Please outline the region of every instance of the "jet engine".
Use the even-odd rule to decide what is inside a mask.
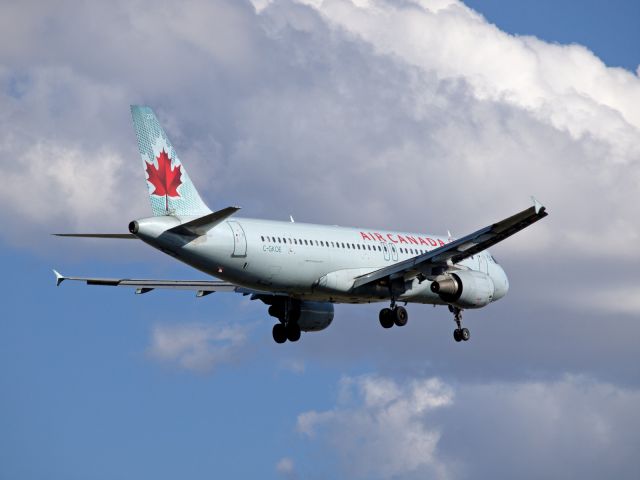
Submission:
[[[490,303],[493,299],[495,288],[493,281],[489,276],[483,273],[471,270],[461,270],[454,273],[451,272],[437,277],[430,287],[432,292],[438,294],[441,299],[446,302],[460,308],[478,308],[483,307]]]
[[[284,322],[296,322],[302,332],[320,331],[328,327],[334,319],[334,307],[332,303],[324,302],[306,301],[302,301],[289,298],[274,297],[269,299],[263,299],[264,302],[271,305],[268,311],[270,315],[279,319]]]

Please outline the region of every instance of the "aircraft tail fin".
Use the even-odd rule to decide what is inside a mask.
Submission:
[[[187,216],[203,216],[212,212],[202,200],[166,134],[160,125],[152,109],[146,106],[131,105],[131,110],[144,170],[152,208],[154,216],[172,215]]]

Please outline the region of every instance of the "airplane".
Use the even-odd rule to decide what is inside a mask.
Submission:
[[[142,280],[138,279],[69,277],[54,271],[57,287],[64,281],[82,281],[89,285],[131,287],[140,295],[158,289],[190,290],[203,297],[215,292],[237,292],[268,305],[268,314],[277,319],[272,331],[274,341],[280,344],[299,341],[302,332],[324,331],[334,320],[334,304],[388,302],[390,306],[380,309],[379,322],[384,329],[406,326],[408,319],[407,304],[412,303],[447,306],[456,324],[453,334],[455,342],[468,341],[471,333],[462,323],[462,310],[482,308],[504,297],[510,288],[506,273],[487,249],[547,216],[546,208],[532,197],[533,206],[458,239],[447,236],[364,228],[350,228],[294,222],[243,218],[234,215],[241,207],[231,206],[213,212],[204,203],[151,107],[131,105],[131,111],[152,209],[153,216],[131,221],[128,226],[129,233],[71,233],[54,235],[66,237],[137,239],[218,280]]]

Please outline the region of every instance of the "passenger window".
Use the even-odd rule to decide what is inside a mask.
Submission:
[[[308,245],[308,244],[307,240],[304,240],[304,244],[307,245]]]

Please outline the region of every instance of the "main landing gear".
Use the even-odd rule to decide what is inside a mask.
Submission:
[[[379,316],[379,320],[382,327],[386,329],[390,328],[394,325],[401,327],[406,325],[408,321],[408,312],[404,307],[395,305],[395,302],[392,302],[390,308],[385,308],[380,311]]]
[[[286,324],[282,323],[278,323],[274,325],[272,332],[274,341],[277,343],[282,344],[288,340],[291,342],[296,342],[300,339],[301,335],[301,330],[299,326],[296,322],[290,322]]]
[[[468,341],[470,338],[470,333],[468,329],[462,327],[462,311],[459,307],[449,306],[449,310],[454,314],[454,320],[457,326],[453,333],[454,340],[457,342],[464,341]]]
[[[290,299],[285,300],[287,301],[271,304],[267,312],[272,316],[277,318],[280,321],[273,326],[272,333],[274,341],[279,344],[285,343],[287,340],[291,342],[297,342],[301,336],[301,329],[298,322],[300,315],[300,302]]]

